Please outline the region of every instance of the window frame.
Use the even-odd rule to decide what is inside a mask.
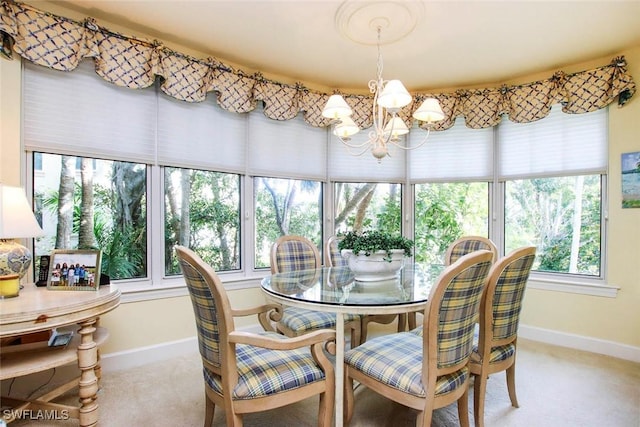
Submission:
[[[147,164],[147,268],[148,276],[144,279],[127,279],[118,281],[127,300],[141,300],[187,294],[184,282],[180,276],[165,276],[164,271],[164,219],[163,202],[164,194],[163,171],[164,165]],[[599,277],[576,276],[568,273],[532,272],[530,282],[532,288],[604,296],[615,296],[618,288],[607,284],[607,263],[608,247],[607,242],[608,176],[606,171],[601,174],[601,222],[600,226],[601,250],[600,258],[601,266]],[[253,177],[246,168],[243,172],[216,169],[215,172],[231,172],[240,174],[240,210],[242,219],[240,225],[240,270],[219,272],[220,276],[228,289],[252,288],[269,272],[262,268],[256,268],[254,260],[255,224],[251,223],[255,211]],[[493,179],[488,181],[489,203],[489,237],[497,243],[500,253],[504,253],[504,209],[505,181],[498,179],[496,138],[498,124],[493,130]],[[322,223],[321,232],[323,241],[335,232],[334,225],[335,201],[334,188],[335,182],[349,182],[351,179],[338,179],[330,174],[329,159],[332,152],[330,146],[336,142],[327,127],[325,170],[327,175],[320,181],[317,176],[306,176],[302,170],[300,175],[287,177],[271,176],[292,179],[306,179],[320,182],[322,186]],[[430,183],[429,179],[411,180],[409,168],[405,167],[405,180],[381,180],[377,177],[375,168],[371,168],[368,176],[363,176],[352,182],[400,183],[402,233],[406,236],[412,236],[415,228],[415,183]],[[25,179],[26,186],[33,190],[34,174],[43,172],[35,169],[32,152],[23,148]],[[411,152],[406,152],[403,162],[408,166]],[[166,96],[155,84],[156,96]],[[242,143],[250,147],[250,135]],[[184,163],[169,166],[187,167]],[[197,164],[189,167],[201,169]],[[97,158],[89,153],[87,157]],[[434,179],[433,183],[442,182]],[[391,162],[393,158],[384,160]]]

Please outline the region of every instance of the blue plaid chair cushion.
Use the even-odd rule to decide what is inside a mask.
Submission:
[[[516,351],[516,346],[512,343],[507,344],[493,347],[491,350],[489,363],[493,363],[502,361],[506,360],[514,355]],[[473,362],[479,363],[481,362],[481,358],[478,351],[479,335],[479,325],[477,325],[474,331],[473,352],[471,358]]]
[[[334,313],[321,312],[293,307],[284,307],[283,318],[279,321],[288,328],[297,333],[302,333],[311,330],[326,328],[332,329],[335,328],[336,322],[336,317]],[[344,321],[348,322],[359,318],[359,315],[349,314],[344,314]]]
[[[405,393],[425,398],[425,391],[422,379],[423,338],[407,331],[374,338],[345,353],[345,363],[378,381]],[[466,367],[457,372],[439,377],[436,382],[435,395],[442,395],[453,391],[462,385],[469,376],[469,371]]]
[[[342,267],[348,264],[345,258],[343,258],[337,246],[338,242],[334,240],[329,246],[329,254],[330,258],[331,266],[336,267]]]
[[[516,346],[512,343],[508,344],[494,347],[491,350],[489,364],[494,363],[509,359],[511,357],[516,353]],[[479,363],[480,361],[480,356],[478,353],[477,342],[473,350],[472,357],[472,361]]]
[[[517,334],[520,313],[527,280],[536,255],[529,255],[516,260],[507,266],[499,277],[494,297],[493,306],[493,333],[494,339],[502,339],[513,337]]]
[[[294,389],[313,382],[324,379],[324,374],[317,366],[308,347],[292,350],[276,350],[266,349],[254,346],[240,344],[236,346],[237,367],[239,375],[237,387],[233,390],[233,398],[238,399],[252,399]],[[222,393],[222,383],[220,377],[204,367],[203,371],[205,380],[210,387],[218,393]],[[280,339],[288,338],[278,334],[269,332],[265,332],[260,335],[267,335]]]
[[[280,272],[304,270],[311,270],[317,268],[315,256],[313,249],[303,242],[295,240],[292,240],[281,243],[276,252],[276,263]]]
[[[184,278],[188,288],[194,311],[198,336],[199,350],[202,357],[209,361],[215,366],[220,366],[219,329],[217,321],[217,310],[208,287],[202,275],[188,263],[181,260],[180,263]]]
[[[421,325],[410,331],[408,332],[421,337],[423,336],[423,326]]]

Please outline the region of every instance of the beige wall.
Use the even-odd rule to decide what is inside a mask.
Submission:
[[[616,299],[533,289],[527,291],[523,313],[523,325],[605,340],[640,348],[640,308],[640,244],[640,209],[621,209],[620,155],[625,152],[640,151],[640,93],[623,108],[610,107],[609,121],[610,151],[608,252],[608,282],[621,288]],[[104,354],[178,340],[194,336],[195,330],[189,297],[179,297],[123,304],[119,308],[103,317],[102,322],[111,332],[111,339],[103,349]],[[0,181],[16,185],[22,182],[24,171],[24,161],[21,156],[20,131],[20,60],[10,61],[0,59]],[[231,304],[238,307],[262,303],[263,298],[258,288],[230,292]],[[640,84],[640,46],[620,53],[626,56],[631,74]],[[592,67],[593,61],[587,64],[575,64],[565,71],[582,70]],[[614,56],[611,55],[598,61],[596,65],[605,65]]]
[[[623,108],[610,107],[609,112],[609,181],[607,274],[608,284],[621,287],[617,298],[598,297],[548,291],[529,289],[526,296],[522,322],[527,325],[611,341],[640,348],[640,264],[640,209],[621,209],[621,153],[640,151],[640,97],[637,93]],[[640,87],[640,46],[624,52],[628,64],[629,70],[636,83]]]

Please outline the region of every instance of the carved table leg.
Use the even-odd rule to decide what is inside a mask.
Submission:
[[[97,345],[94,340],[93,334],[96,330],[95,325],[97,319],[91,319],[79,324],[80,328],[79,332],[81,339],[78,349],[78,365],[81,372],[79,383],[79,400],[80,404],[79,415],[79,425],[82,427],[91,427],[97,425],[98,417],[98,405],[97,401],[98,381],[95,371],[98,361],[98,352]]]

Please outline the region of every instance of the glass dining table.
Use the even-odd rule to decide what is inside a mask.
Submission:
[[[396,314],[407,313],[425,309],[431,288],[443,268],[440,264],[424,268],[413,264],[404,266],[396,277],[392,279],[367,281],[356,280],[349,267],[324,267],[320,269],[295,271],[273,274],[262,279],[261,286],[268,300],[285,305],[319,311],[336,313],[336,354],[335,427],[343,426],[344,364],[345,339],[344,334],[344,314]]]

